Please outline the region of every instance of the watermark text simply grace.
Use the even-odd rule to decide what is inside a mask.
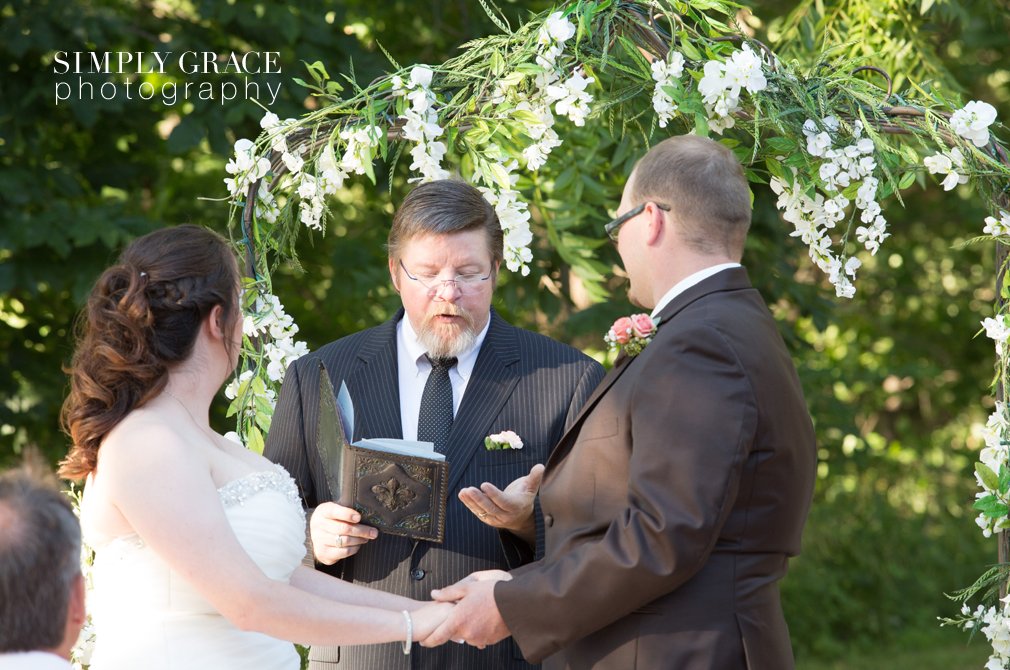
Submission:
[[[177,62],[179,70],[185,74],[220,74],[233,72],[237,74],[277,74],[282,72],[277,62],[280,52],[248,52],[240,55],[232,52],[227,56],[213,52],[184,51],[176,60],[171,58],[173,52],[74,52],[60,51],[55,54],[54,74],[106,73],[165,74],[166,65]],[[149,67],[144,69],[144,53],[152,55],[154,60],[148,59]]]

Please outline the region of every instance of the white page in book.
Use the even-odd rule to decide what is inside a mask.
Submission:
[[[390,453],[425,458],[432,460],[445,461],[445,455],[435,452],[433,443],[384,438],[359,440],[352,446]]]
[[[354,421],[354,406],[345,382],[342,381],[336,400],[340,410],[341,421],[345,436],[345,439],[349,442],[353,439]]]

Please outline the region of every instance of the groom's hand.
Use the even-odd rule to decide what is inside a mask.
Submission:
[[[375,528],[358,523],[361,518],[359,512],[328,501],[316,507],[310,520],[310,533],[315,560],[327,566],[355,554],[364,543],[378,536],[378,532]]]
[[[533,514],[534,503],[544,471],[544,465],[536,464],[528,474],[513,481],[503,492],[490,483],[483,483],[480,488],[472,487],[465,488],[459,491],[458,497],[472,512],[489,525],[511,531],[529,544],[534,545],[536,532]]]
[[[456,602],[457,604],[448,617],[433,633],[421,642],[422,646],[433,647],[444,643],[450,639],[463,640],[467,643],[482,648],[487,645],[494,644],[509,636],[510,632],[501,617],[494,599],[494,585],[499,579],[463,582],[432,592],[433,600],[441,602]]]

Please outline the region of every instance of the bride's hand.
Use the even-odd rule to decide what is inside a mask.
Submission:
[[[444,603],[430,602],[410,614],[412,622],[412,639],[418,642],[422,641],[431,635],[448,617],[456,606],[452,603]]]

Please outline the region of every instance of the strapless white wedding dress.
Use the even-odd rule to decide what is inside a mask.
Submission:
[[[242,631],[220,614],[135,534],[118,538],[97,551],[92,573],[94,590],[89,603],[96,633],[96,644],[91,664],[92,670],[298,670],[301,662],[293,644],[259,633]],[[230,524],[241,545],[269,578],[286,582],[305,556],[305,517],[294,481],[279,465],[276,470],[253,473],[233,481],[217,490]]]

